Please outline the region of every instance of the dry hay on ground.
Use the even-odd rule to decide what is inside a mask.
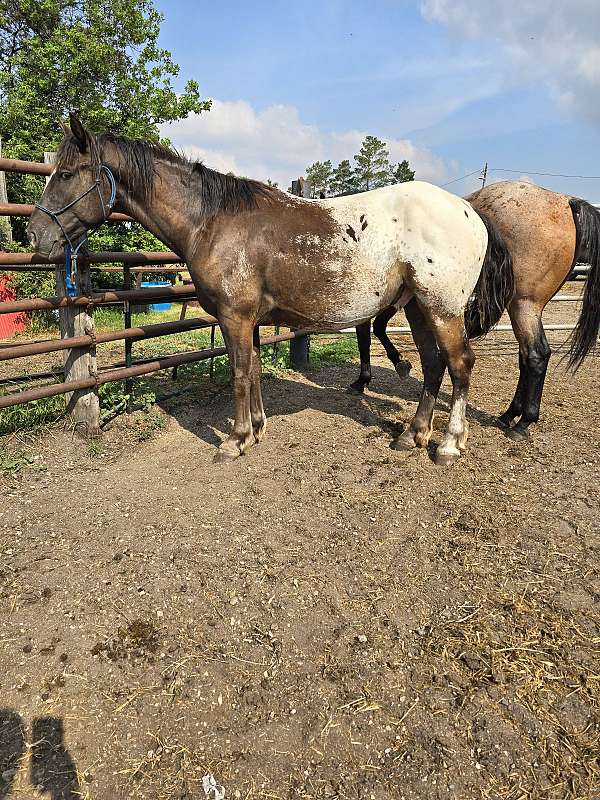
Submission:
[[[515,360],[479,354],[471,401],[469,451],[458,465],[443,471],[433,465],[430,452],[398,453],[388,449],[391,437],[414,411],[419,373],[401,382],[383,361],[375,369],[373,391],[358,399],[342,391],[355,374],[356,366],[265,379],[265,402],[270,419],[266,440],[231,466],[213,466],[210,458],[232,412],[229,390],[194,408],[180,398],[165,409],[167,425],[147,441],[143,414],[120,422],[92,449],[60,432],[10,443],[31,458],[2,478],[3,503],[0,512],[0,684],[5,726],[0,722],[0,772],[15,798],[32,798],[27,749],[17,764],[19,717],[28,743],[41,726],[55,732],[53,747],[33,747],[33,777],[41,788],[70,782],[79,793],[55,796],[93,798],[203,798],[202,777],[212,772],[231,798],[276,798],[573,800],[600,796],[599,437],[600,363],[593,357],[574,380],[550,368],[542,421],[529,445],[515,445],[492,425],[492,415],[508,402],[516,380]],[[448,386],[444,387],[434,439],[447,419]]]

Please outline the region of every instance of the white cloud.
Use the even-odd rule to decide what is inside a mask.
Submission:
[[[277,181],[282,188],[287,188],[292,179],[304,174],[307,166],[317,160],[331,159],[334,164],[345,158],[352,160],[366,134],[377,131],[357,130],[330,132],[301,121],[297,108],[285,105],[274,105],[258,111],[245,101],[229,102],[213,100],[212,110],[161,127],[161,134],[170,138],[174,145],[189,155],[202,160],[210,167],[264,180],[268,178]],[[457,174],[457,164],[445,162],[427,149],[416,145],[408,139],[396,139],[379,136],[387,142],[391,161],[396,162],[407,158],[419,179],[442,183]]]
[[[600,9],[598,0],[507,0],[502,3],[495,0],[421,0],[421,11],[426,18],[446,25],[451,33],[459,37],[468,37],[499,42],[507,62],[521,81],[541,80],[551,87],[564,107],[573,109],[595,123],[600,123],[600,45]]]

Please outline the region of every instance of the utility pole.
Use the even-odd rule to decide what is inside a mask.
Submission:
[[[488,163],[486,160],[484,167],[483,172],[479,179],[480,180],[482,181],[482,188],[485,187],[486,183],[487,176],[488,170]]]

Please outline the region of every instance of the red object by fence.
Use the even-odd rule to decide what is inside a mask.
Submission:
[[[22,313],[17,312],[0,315],[0,339],[10,338],[15,333],[23,332],[25,329],[26,316]],[[8,276],[0,274],[0,302],[5,301],[12,301],[16,299],[16,293],[10,285],[10,280]]]

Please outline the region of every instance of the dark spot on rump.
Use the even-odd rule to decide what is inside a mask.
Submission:
[[[466,217],[468,218],[468,214],[466,210],[464,212]]]
[[[361,225],[363,231],[367,228],[368,224],[366,220],[362,223],[362,227]]]
[[[347,226],[346,232],[356,243],[358,240],[356,234],[354,230],[351,226]]]
[[[394,222],[398,222],[397,218],[392,218],[393,223]]]
[[[380,295],[379,291],[375,291],[375,294],[378,298]]]
[[[429,263],[433,263],[433,259],[429,257],[427,257],[428,264]]]
[[[360,217],[360,221],[362,224],[363,220],[364,222],[365,216],[363,213]]]
[[[343,237],[343,240],[346,244],[348,241],[349,240],[345,237]]]

